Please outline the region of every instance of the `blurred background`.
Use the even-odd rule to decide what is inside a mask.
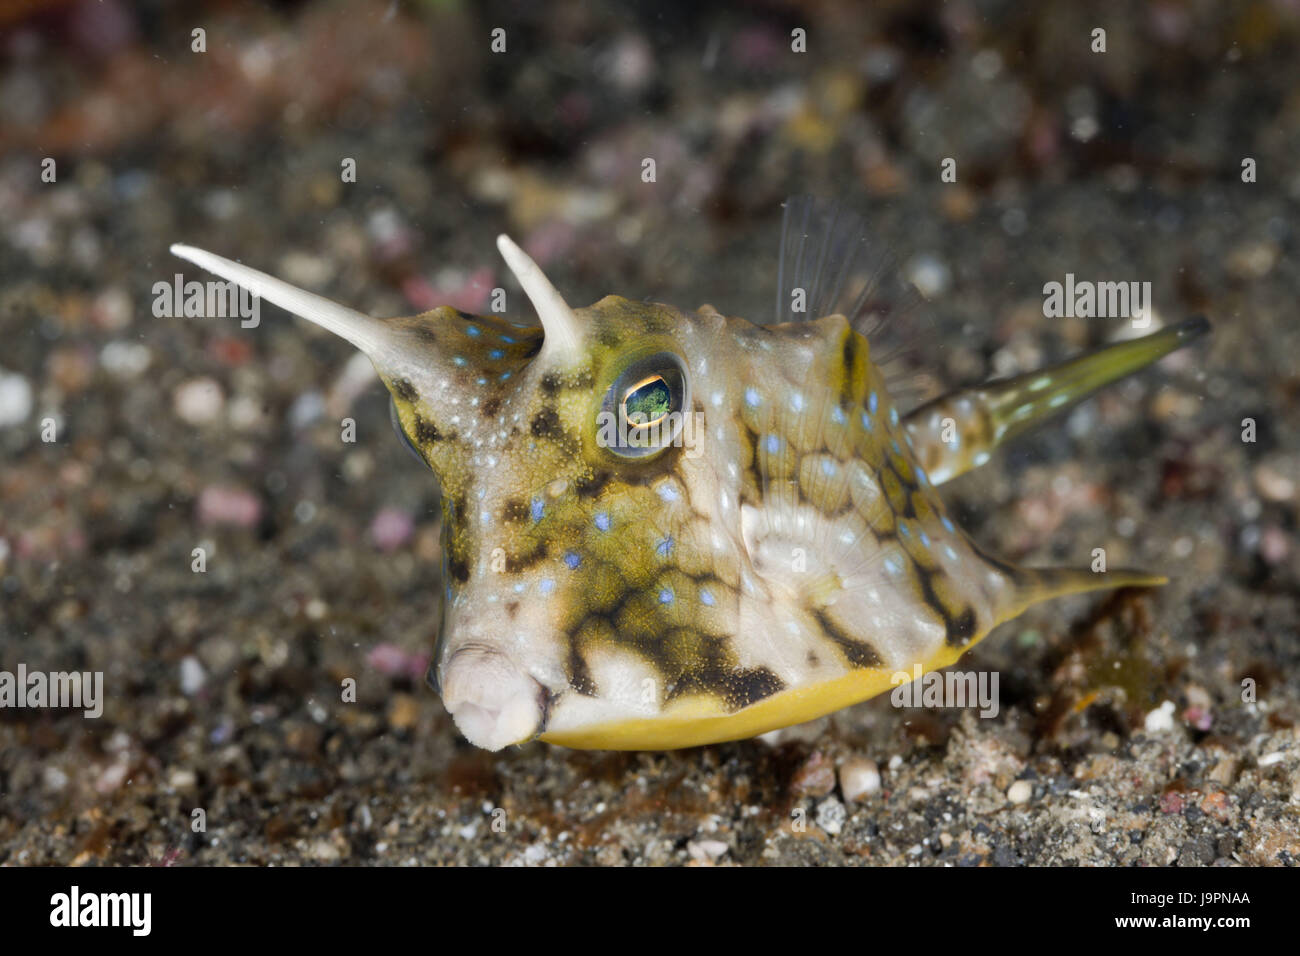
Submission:
[[[1296,216],[1300,190],[1300,4],[1296,0],[1055,2],[454,2],[125,3],[120,0],[0,0],[0,666],[104,671],[108,702],[98,721],[61,711],[0,710],[0,862],[1011,863],[1294,863],[1298,857],[1300,605]],[[782,200],[799,192],[837,198],[861,213],[927,302],[907,317],[918,364],[948,386],[1034,369],[1124,333],[1119,321],[1043,318],[1043,283],[1078,278],[1152,282],[1157,322],[1207,313],[1214,337],[1084,405],[945,490],[959,517],[989,550],[1028,564],[1085,564],[1103,546],[1111,563],[1159,569],[1175,580],[1159,593],[1055,602],[1000,630],[966,660],[1002,674],[1002,713],[994,722],[868,703],[769,743],[751,741],[673,754],[582,754],[536,744],[496,756],[469,749],[422,680],[440,611],[437,487],[391,435],[383,387],[347,344],[268,306],[255,330],[231,320],[154,317],[153,283],[202,276],[166,253],[170,242],[197,244],[376,315],[412,314],[442,303],[481,312],[505,275],[492,238],[511,232],[576,306],[613,292],[765,320],[771,315]],[[358,679],[358,704],[338,703],[339,681]],[[793,832],[789,813],[802,805],[817,825]],[[508,810],[507,832],[489,830],[494,807]],[[340,442],[342,418],[356,419],[357,442]],[[207,832],[190,830],[192,808],[206,809]],[[1017,781],[1030,781],[1028,802],[1005,796]],[[1258,684],[1259,702],[1241,703],[1245,678]],[[947,157],[956,159],[956,183],[939,181]]]

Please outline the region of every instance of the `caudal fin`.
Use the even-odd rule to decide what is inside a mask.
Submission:
[[[1065,411],[1100,388],[1137,371],[1210,331],[1209,321],[1199,315],[1148,336],[1113,344],[1053,367],[945,395],[916,409],[904,419],[918,459],[936,485],[985,463],[995,448],[1030,428]]]
[[[1054,598],[1100,590],[1128,587],[1159,587],[1169,582],[1165,576],[1134,569],[1118,569],[1101,572],[1069,568],[1018,568],[1016,575],[1015,601],[1020,604],[1011,616],[1034,604]]]

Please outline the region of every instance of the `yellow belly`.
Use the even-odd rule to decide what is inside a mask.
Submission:
[[[644,750],[678,749],[753,737],[780,728],[802,723],[876,696],[917,676],[915,669],[897,672],[883,669],[859,669],[829,681],[784,691],[730,714],[722,711],[715,697],[701,696],[676,700],[657,716],[546,732],[539,738],[549,743],[577,749]],[[922,663],[922,673],[951,665],[971,644],[961,648],[943,647],[933,658]]]

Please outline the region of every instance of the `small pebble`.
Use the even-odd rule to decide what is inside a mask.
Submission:
[[[337,861],[340,857],[340,853],[337,847],[333,844],[324,839],[319,839],[312,846],[310,852],[315,859],[325,862],[330,862]]]
[[[33,404],[32,387],[24,376],[0,371],[0,427],[17,425],[25,422],[32,410]]]
[[[846,800],[855,801],[879,791],[881,787],[881,775],[877,764],[873,760],[856,757],[851,757],[843,762],[839,769],[839,777],[841,793]]]
[[[310,289],[322,287],[333,277],[336,271],[335,267],[325,258],[298,251],[285,253],[280,262],[279,275],[292,284]]]
[[[829,759],[819,751],[814,751],[795,773],[792,782],[792,789],[796,794],[817,797],[825,796],[833,791],[835,784],[835,770]]]
[[[847,817],[847,812],[843,804],[834,797],[829,797],[817,805],[816,814],[817,825],[828,834],[833,836],[839,834]]]
[[[220,416],[224,402],[223,393],[220,384],[207,376],[187,380],[177,387],[173,393],[173,408],[178,417],[189,424],[198,426],[212,424]]]
[[[180,681],[182,693],[189,697],[198,693],[206,683],[206,672],[198,658],[192,655],[183,658],[180,663]]]
[[[1290,541],[1286,532],[1274,525],[1268,525],[1261,531],[1258,548],[1260,556],[1268,565],[1277,565],[1283,563],[1290,554]]]
[[[1174,715],[1176,706],[1170,701],[1166,701],[1157,708],[1147,714],[1144,721],[1144,728],[1147,733],[1157,733],[1170,731],[1174,729],[1175,725]]]
[[[229,403],[228,412],[229,422],[234,429],[241,431],[248,431],[266,423],[266,416],[264,403],[260,400],[248,395],[235,395]]]
[[[399,548],[409,540],[414,530],[414,522],[411,514],[396,508],[388,507],[380,510],[375,516],[370,524],[369,533],[372,541],[379,550],[389,553]]]
[[[405,677],[415,681],[422,680],[428,668],[429,656],[423,653],[410,653],[394,643],[382,642],[371,648],[367,654],[367,664],[387,677]]]
[[[110,793],[119,788],[126,779],[129,769],[129,764],[124,760],[119,758],[105,768],[95,781],[95,789],[102,794]]]
[[[1236,778],[1239,762],[1236,757],[1229,756],[1219,760],[1207,775],[1210,780],[1224,787],[1230,786]]]
[[[548,854],[546,846],[540,843],[535,843],[530,845],[525,849],[523,857],[526,864],[535,866],[540,864],[547,858]]]
[[[152,353],[149,347],[139,343],[120,341],[114,341],[106,344],[100,352],[100,364],[109,374],[122,379],[136,378],[147,369],[151,361]]]
[[[1032,784],[1027,780],[1016,780],[1008,789],[1006,795],[1008,800],[1014,804],[1022,804],[1026,803],[1031,799],[1033,792]]]
[[[46,788],[52,791],[62,791],[68,782],[68,778],[66,774],[62,769],[52,766],[46,766],[43,772],[43,782]]]
[[[99,327],[108,331],[119,331],[130,324],[132,316],[131,300],[125,289],[114,286],[106,289],[97,296],[92,304],[91,311],[92,321]]]
[[[88,348],[81,345],[54,349],[48,357],[46,365],[49,378],[64,394],[75,394],[85,390],[93,380],[95,361],[94,353]]]
[[[1255,468],[1253,475],[1255,486],[1263,497],[1272,501],[1283,502],[1291,500],[1295,496],[1296,490],[1295,481],[1270,465],[1262,464]]]
[[[1265,239],[1241,244],[1228,253],[1226,260],[1228,271],[1237,278],[1249,280],[1264,277],[1271,271],[1278,260],[1280,251],[1278,245],[1270,240]]]
[[[933,254],[925,253],[916,256],[907,266],[907,277],[926,299],[932,299],[940,296],[948,290],[951,282],[951,271],[943,261]]]
[[[419,706],[415,698],[409,694],[397,694],[393,696],[388,711],[388,720],[390,727],[396,730],[404,730],[409,729],[415,725],[419,716]]]
[[[204,488],[199,497],[198,506],[198,515],[201,523],[211,525],[221,525],[226,524],[246,528],[254,527],[260,520],[263,507],[259,498],[247,490],[235,487],[213,485]]]
[[[707,840],[692,841],[687,844],[688,855],[694,860],[701,862],[713,862],[720,858],[728,852],[729,848],[728,844],[722,841]]]
[[[323,416],[326,410],[326,401],[322,393],[316,390],[305,391],[296,398],[291,405],[288,414],[288,420],[291,428],[296,431],[306,427],[316,421]]]

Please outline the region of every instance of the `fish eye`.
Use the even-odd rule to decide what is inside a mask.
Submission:
[[[389,401],[390,419],[397,435],[407,451],[421,463],[425,462],[424,457],[403,429],[395,403],[390,395]]]
[[[669,352],[662,352],[636,360],[626,367],[610,386],[603,403],[599,420],[598,443],[622,458],[646,458],[670,446],[678,437],[682,428],[682,414],[687,405],[687,384],[683,364],[677,356]]]

